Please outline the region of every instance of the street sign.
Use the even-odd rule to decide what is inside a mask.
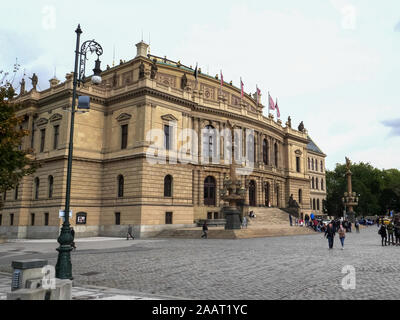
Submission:
[[[59,218],[63,218],[65,217],[65,213],[64,210],[59,210]],[[70,218],[72,218],[72,210],[70,210],[69,215]]]

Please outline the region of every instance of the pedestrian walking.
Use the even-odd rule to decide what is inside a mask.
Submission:
[[[394,244],[394,226],[391,220],[387,226],[388,239],[388,243],[390,246],[391,242],[393,246]]]
[[[127,239],[128,241],[130,237],[131,238],[134,240],[135,238],[133,234],[133,230],[132,225],[129,225],[128,228],[127,235]]]
[[[395,238],[396,244],[398,247],[400,244],[400,224],[396,223],[394,227],[395,234]]]
[[[248,220],[247,222],[247,218],[246,215],[243,219],[243,223],[242,224],[243,228],[247,228]]]
[[[355,223],[356,232],[359,233],[360,231],[359,229],[360,225],[359,227],[359,222],[357,219]]]
[[[342,248],[341,248],[343,251],[344,247],[344,242],[346,237],[346,233],[345,229],[341,226],[338,231],[340,241],[341,241]]]
[[[75,233],[73,226],[72,228],[71,226],[70,231],[72,238],[71,246],[72,246],[74,250],[76,250],[76,246],[74,241]]]
[[[293,226],[292,216],[289,214],[290,227],[291,226]]]
[[[325,237],[328,239],[329,249],[333,249],[334,240],[335,234],[335,229],[332,222],[328,225],[326,232],[325,230]]]
[[[387,235],[386,226],[383,224],[382,224],[378,232],[379,235],[380,233],[382,240],[382,246],[387,245]]]
[[[203,232],[202,236],[200,237],[202,238],[206,238],[207,240],[208,234],[208,229],[207,222],[205,221],[202,228]]]

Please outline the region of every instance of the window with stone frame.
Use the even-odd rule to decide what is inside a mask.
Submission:
[[[164,197],[172,197],[172,191],[173,181],[173,177],[171,175],[167,175],[164,179]]]
[[[58,149],[59,139],[59,125],[54,125],[54,130],[53,145],[53,149],[56,150]]]
[[[121,148],[122,150],[127,148],[128,140],[128,124],[123,124],[125,125],[121,125]]]
[[[40,151],[41,153],[44,152],[45,142],[46,133],[46,129],[41,129],[40,132],[40,136],[41,134],[40,139],[41,137],[40,144]]]
[[[117,192],[118,198],[120,198],[124,197],[124,177],[121,175],[119,175],[118,178],[118,194]]]

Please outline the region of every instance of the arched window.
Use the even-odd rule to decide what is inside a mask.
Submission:
[[[316,188],[315,187],[315,181],[313,176],[312,178],[312,189]]]
[[[322,159],[320,163],[321,171],[322,172],[324,172],[323,163]]]
[[[204,204],[208,206],[215,206],[216,204],[216,182],[214,177],[210,176],[206,178],[204,182]]]
[[[269,156],[268,158],[269,149],[268,142],[265,138],[263,141],[263,161],[265,165],[268,165],[269,163]]]
[[[299,189],[298,194],[299,205],[300,204],[302,204],[302,189]]]
[[[324,190],[324,179],[321,179],[321,190],[325,191]]]
[[[314,159],[312,159],[312,169],[313,171],[315,167],[314,166]]]
[[[320,209],[320,201],[321,200],[317,199],[317,211],[321,210]]]
[[[48,198],[50,198],[50,200],[53,196],[53,188],[54,180],[53,176],[49,176],[48,179]]]
[[[279,209],[280,206],[280,189],[278,184],[276,187],[276,204]]]
[[[124,177],[121,175],[119,175],[118,178],[118,197],[121,198],[124,196]]]
[[[316,178],[316,183],[315,183],[317,191],[319,188],[319,180],[320,179]]]
[[[40,180],[37,176],[34,181],[35,188],[34,189],[34,198],[35,200],[39,199],[39,192]]]
[[[275,166],[278,167],[278,145],[276,142],[274,145],[274,154]]]
[[[313,210],[316,210],[316,201],[317,200],[313,199]]]
[[[164,179],[164,197],[172,197],[172,187],[173,179],[171,175],[167,175]]]
[[[310,171],[311,167],[311,161],[309,157],[308,159],[308,168]]]

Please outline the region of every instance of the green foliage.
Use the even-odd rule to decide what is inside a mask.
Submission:
[[[353,191],[359,195],[359,202],[358,206],[354,208],[357,214],[365,216],[372,215],[382,215],[386,214],[388,210],[400,211],[400,171],[396,169],[382,170],[372,167],[370,164],[362,162],[351,166]],[[343,212],[344,208],[342,201],[343,196],[347,189],[346,166],[338,163],[334,171],[327,171],[326,175],[327,183],[327,198],[326,207],[330,215],[341,216]]]
[[[16,117],[16,112],[21,106],[20,104],[14,103],[13,98],[15,95],[15,91],[9,83],[4,85],[0,86],[0,192],[1,194],[6,191],[15,188],[23,177],[33,173],[37,166],[30,155],[30,150],[23,151],[19,150],[23,137],[30,133],[26,130],[19,130],[18,128],[23,119]],[[2,204],[0,202],[0,209]]]

